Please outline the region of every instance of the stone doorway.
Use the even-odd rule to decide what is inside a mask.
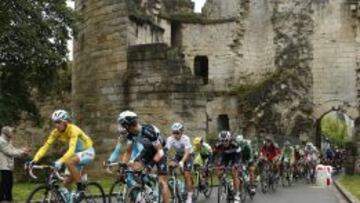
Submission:
[[[316,130],[315,143],[318,149],[323,149],[326,145],[330,144],[325,141],[329,139],[331,143],[338,146],[342,145],[346,140],[352,140],[355,132],[355,123],[354,119],[341,110],[336,108],[332,108],[332,109],[322,114],[316,121]],[[341,140],[342,137],[342,142]]]

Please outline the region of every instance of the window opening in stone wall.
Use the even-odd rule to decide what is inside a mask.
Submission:
[[[194,62],[194,72],[196,77],[201,77],[203,80],[204,84],[208,84],[208,75],[209,71],[208,62],[208,57],[206,56],[196,56]]]
[[[229,122],[229,118],[227,114],[221,114],[223,115],[219,115],[217,120],[218,124],[218,128],[219,132],[223,130],[230,130]]]
[[[172,22],[171,25],[171,46],[173,47],[177,47],[181,46],[181,24],[177,22]]]

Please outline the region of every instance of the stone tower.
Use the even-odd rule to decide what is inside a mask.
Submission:
[[[121,107],[125,106],[123,96],[123,80],[124,74],[127,68],[127,36],[129,20],[128,13],[128,6],[126,0],[121,1],[105,0],[98,1],[94,0],[75,0],[75,9],[81,13],[84,21],[79,34],[75,41],[74,48],[73,89],[73,110],[78,123],[82,126],[100,142],[112,132],[113,134],[116,130],[116,117]]]

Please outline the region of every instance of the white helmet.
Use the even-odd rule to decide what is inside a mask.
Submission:
[[[53,122],[64,121],[70,121],[70,116],[68,112],[64,110],[58,110],[54,111],[51,117],[51,119]]]
[[[218,136],[220,141],[230,141],[231,139],[231,135],[230,131],[221,131]]]
[[[118,119],[118,123],[123,127],[126,129],[132,124],[137,121],[137,114],[131,111],[127,111],[129,110],[125,111],[124,111],[119,114]]]
[[[244,135],[240,134],[236,136],[236,142],[239,143],[243,143],[241,142],[245,141],[243,136]]]
[[[172,125],[171,130],[174,132],[183,132],[184,128],[183,124],[180,123],[180,122],[176,122]]]

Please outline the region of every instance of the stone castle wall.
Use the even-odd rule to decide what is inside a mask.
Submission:
[[[356,85],[356,72],[360,46],[359,35],[356,31],[356,20],[352,17],[349,4],[343,0],[335,0],[333,1],[326,1],[313,4],[314,13],[313,15],[315,26],[314,35],[312,41],[314,52],[314,57],[312,69],[312,74],[314,78],[313,90],[314,104],[321,104],[337,100],[343,101],[354,107],[358,105],[357,97],[358,97]]]
[[[127,0],[119,1],[86,1],[76,0],[76,7],[84,16],[85,24],[76,40],[75,49],[75,67],[73,71],[73,109],[80,125],[97,138],[97,145],[106,152],[116,136],[116,117],[119,112],[126,109],[131,109],[139,113],[142,122],[156,124],[166,134],[168,134],[171,123],[179,120],[185,122],[190,135],[201,135],[216,134],[219,129],[218,115],[228,115],[230,129],[235,132],[251,132],[252,136],[258,135],[260,130],[280,137],[287,134],[298,138],[302,134],[313,136],[314,119],[318,119],[317,105],[321,105],[330,100],[342,100],[341,104],[346,103],[351,111],[357,112],[359,80],[355,73],[359,71],[359,32],[358,19],[354,18],[349,10],[350,5],[347,0],[284,0],[270,1],[264,0],[250,1],[231,0],[227,1],[209,0],[204,9],[204,16],[189,14],[190,3],[186,3],[185,13],[179,13],[187,20],[175,19],[169,14],[158,17],[161,9],[157,0],[155,6],[147,5],[151,10],[144,19],[142,14],[130,15]],[[194,75],[194,60],[196,56],[207,56],[209,63],[209,83],[205,84]],[[167,12],[173,12],[167,7]]]
[[[135,110],[139,115],[142,122],[156,125],[165,135],[169,135],[171,123],[180,121],[184,123],[188,132],[192,135],[205,136],[206,123],[202,121],[206,120],[205,110],[206,106],[206,99],[205,95],[201,93],[201,79],[196,79],[192,74],[190,68],[185,66],[183,61],[175,50],[171,50],[166,44],[153,44],[149,45],[142,45],[129,47],[128,58],[128,68],[126,84],[128,88],[125,94],[126,102],[128,104],[127,108]]]

